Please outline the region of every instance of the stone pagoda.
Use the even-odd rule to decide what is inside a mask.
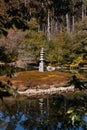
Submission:
[[[41,48],[40,57],[39,70],[39,72],[44,72],[44,67],[45,69],[44,64],[44,50],[45,49]]]

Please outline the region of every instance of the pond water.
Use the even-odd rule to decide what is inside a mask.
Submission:
[[[12,97],[0,99],[0,130],[87,130],[87,90],[83,91],[79,91],[72,93],[63,94],[65,93],[58,95],[47,96],[43,98],[41,97],[36,98],[20,97],[13,99]],[[85,75],[87,76],[86,73]]]
[[[86,130],[87,128],[87,91],[83,92],[77,92],[74,94],[70,93],[72,94],[64,95],[65,94],[59,95],[55,95],[47,97],[41,98],[31,98],[33,99],[25,98],[20,100],[18,99],[12,100],[14,99],[4,99],[0,101],[0,130]]]

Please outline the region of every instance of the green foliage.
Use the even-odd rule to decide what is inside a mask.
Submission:
[[[13,28],[14,26],[19,29],[24,30],[29,29],[28,22],[26,21],[30,19],[30,17],[29,13],[26,7],[21,2],[19,3],[16,1],[11,1],[5,2],[7,1],[1,1],[0,12],[0,33],[1,33],[6,36],[7,36],[8,32],[9,27],[10,28]]]
[[[75,26],[76,30],[75,28],[76,31],[83,30],[87,30],[87,16],[85,16],[82,22],[81,20],[78,25],[77,23]]]
[[[73,35],[72,33],[72,38],[73,44],[72,49],[73,51],[76,55],[74,58],[73,64],[77,62],[77,65],[82,62],[84,62],[84,58],[85,60],[84,56],[85,58],[87,54],[87,28],[86,30],[87,26],[87,21],[86,23],[87,19],[86,17],[82,22],[81,21],[79,25],[78,23],[78,28],[76,32],[75,31]]]
[[[35,18],[33,18],[28,22],[29,26],[29,30],[32,30],[37,31],[38,30],[38,26],[37,22]]]
[[[72,124],[72,126],[77,125],[75,124],[80,124],[80,125],[84,124],[84,122],[80,117],[78,114],[78,111],[76,111],[72,108],[69,108],[66,113],[66,114],[68,117],[68,124]]]
[[[25,39],[25,43],[29,45],[30,46],[30,50],[29,50],[32,56],[32,58],[33,56],[35,60],[38,61],[39,60],[40,52],[41,48],[44,47],[42,48],[46,49],[48,45],[47,44],[48,42],[46,37],[43,32],[40,32],[30,31],[26,34]]]
[[[3,46],[1,46],[0,49],[0,61],[7,63],[14,62],[16,59],[17,58],[15,54],[13,53],[8,52],[8,50]]]
[[[73,62],[71,65],[71,66],[75,65],[73,66],[78,66],[82,61],[83,63],[83,54],[82,56],[78,56]]]
[[[70,66],[70,64],[78,66],[82,61],[83,63],[83,58],[86,57],[87,54],[85,53],[87,52],[85,48],[86,48],[87,42],[87,31],[85,30],[81,30],[83,31],[79,31],[73,34],[69,35],[66,33],[61,33],[55,36],[54,40],[51,42],[49,42],[48,47],[49,45],[47,59],[50,63],[55,63],[59,65],[62,64],[62,65],[67,64],[69,64]]]
[[[67,62],[70,62],[71,47],[72,43],[70,36],[66,33],[61,33],[57,35],[56,35],[53,41],[54,42],[50,42],[49,45],[48,57],[46,58],[48,59],[50,63],[56,63],[57,65],[64,64]]]

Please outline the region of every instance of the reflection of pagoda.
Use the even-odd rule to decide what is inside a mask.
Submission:
[[[40,54],[40,59],[39,68],[39,72],[44,72],[44,51],[42,47]]]

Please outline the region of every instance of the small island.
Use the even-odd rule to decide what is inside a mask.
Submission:
[[[16,95],[17,97],[17,94],[22,95],[29,96],[27,97],[34,96],[47,95],[58,94],[70,92],[74,92],[75,88],[75,87],[72,83],[70,86],[69,82],[71,79],[73,75],[69,73],[67,73],[56,71],[49,72],[47,71],[43,73],[42,72],[38,72],[37,70],[33,71],[27,71],[19,72],[15,73],[13,77],[11,78],[10,78],[6,76],[2,76],[1,75],[0,80],[2,80],[4,84],[8,86],[7,88],[7,92],[9,87],[11,90],[10,89],[10,94],[15,96]],[[81,77],[79,78],[84,78],[82,77]]]

